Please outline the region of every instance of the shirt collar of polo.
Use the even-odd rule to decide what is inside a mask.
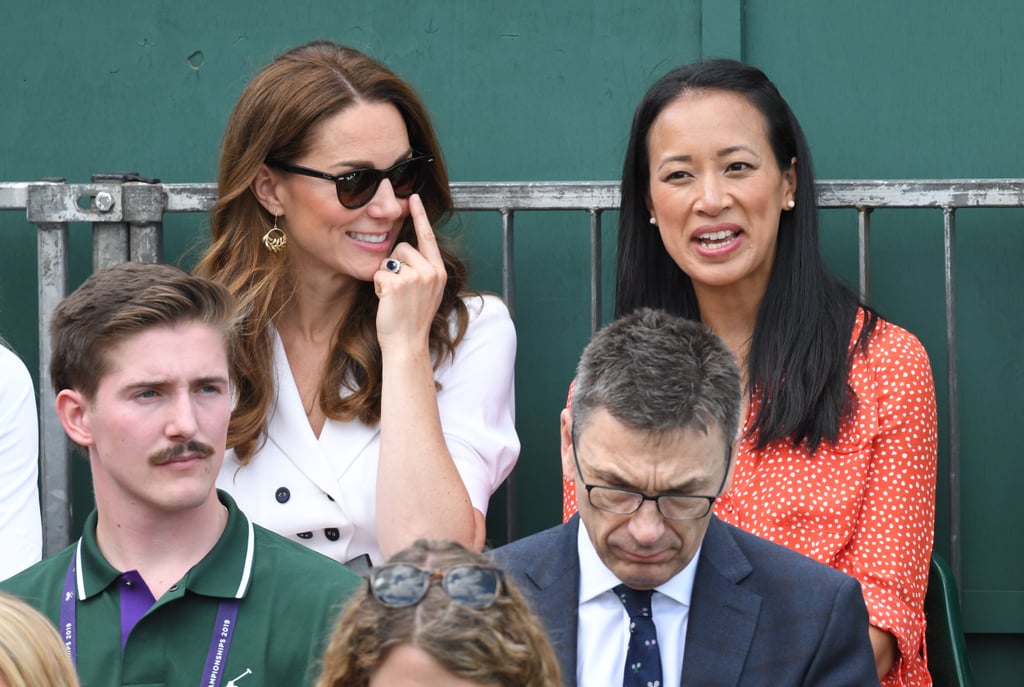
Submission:
[[[214,547],[183,578],[180,583],[188,591],[205,596],[221,598],[244,598],[251,583],[253,562],[254,532],[252,523],[238,508],[233,499],[225,492],[217,490],[219,501],[228,509],[228,520],[224,531]],[[76,548],[76,585],[78,600],[83,601],[102,593],[119,578],[122,573],[113,567],[103,556],[97,544],[96,535],[97,515],[95,509],[88,517],[83,528],[83,534]]]

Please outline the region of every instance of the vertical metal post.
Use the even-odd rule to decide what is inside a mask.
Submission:
[[[162,220],[166,207],[166,195],[161,186],[137,181],[130,181],[123,184],[122,190],[123,218],[129,228],[129,259],[135,262],[148,263],[161,263],[163,256],[162,235]]]
[[[93,271],[129,261],[130,253],[128,224],[122,221],[112,222],[95,221],[93,225]],[[121,216],[122,210],[116,207],[118,199],[107,191],[100,191],[91,199],[93,209],[101,213],[112,213],[112,216]],[[96,174],[91,177],[94,184],[108,184],[121,183],[124,174]]]
[[[591,333],[596,332],[601,325],[602,315],[602,253],[601,210],[596,208],[590,208],[590,246],[591,250],[590,258],[591,294]]]
[[[515,312],[514,248],[514,211],[509,208],[505,207],[499,209],[502,219],[502,289],[503,297],[513,317]],[[506,497],[506,541],[513,542],[518,538],[517,513],[517,479],[514,470],[505,481]]]
[[[499,209],[502,219],[502,289],[503,297],[510,311],[514,314],[515,298],[514,251],[514,211],[506,207]]]
[[[858,277],[861,302],[870,304],[871,288],[870,257],[870,216],[872,207],[858,207]]]
[[[963,589],[962,564],[961,501],[960,482],[961,469],[960,460],[959,394],[958,387],[958,352],[955,256],[955,208],[946,206],[943,210],[944,222],[944,266],[948,399],[949,455],[950,521],[950,563],[961,594]]]
[[[55,394],[49,382],[49,369],[51,354],[49,323],[53,312],[68,290],[69,254],[68,223],[47,221],[48,199],[54,185],[66,183],[62,181],[29,186],[26,207],[28,221],[37,225],[38,275],[38,314],[40,413],[40,484],[44,558],[61,550],[70,542],[71,528],[72,486],[69,441],[55,413]]]

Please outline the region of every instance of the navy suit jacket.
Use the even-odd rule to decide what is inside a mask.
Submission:
[[[731,687],[761,685],[768,687],[879,687],[868,630],[869,620],[858,581],[788,549],[751,535],[711,517],[697,567],[690,608],[681,682],[682,687]],[[544,623],[559,660],[564,684],[576,687],[578,597],[580,580],[577,541],[579,522],[577,514],[569,522],[494,550],[491,554],[524,593]],[[613,676],[607,685],[622,684],[619,676]]]

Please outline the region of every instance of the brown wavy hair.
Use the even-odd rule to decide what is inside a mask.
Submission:
[[[473,609],[449,598],[437,584],[432,584],[424,598],[416,605],[399,608],[387,608],[374,600],[366,584],[351,597],[340,617],[323,659],[321,674],[315,687],[366,687],[371,677],[395,648],[406,644],[420,648],[451,673],[466,680],[509,687],[558,687],[562,684],[557,660],[539,619],[532,613],[523,595],[506,579],[494,605],[482,610]],[[419,540],[390,559],[389,563],[411,563],[427,569],[445,570],[456,565],[469,565],[497,568],[494,562],[453,542]]]
[[[295,285],[289,269],[287,249],[277,255],[265,249],[260,239],[274,218],[258,201],[251,187],[265,159],[292,161],[308,153],[317,125],[359,102],[391,104],[402,114],[413,150],[435,157],[428,178],[420,194],[433,227],[450,219],[453,207],[444,160],[426,109],[414,90],[383,64],[353,49],[322,40],[290,49],[262,69],[245,88],[229,119],[223,141],[218,180],[219,197],[210,215],[212,243],[196,267],[196,273],[224,284],[238,300],[242,319],[232,372],[237,398],[228,433],[228,446],[233,447],[240,462],[246,464],[265,438],[265,424],[275,392],[270,324],[291,299]],[[382,358],[375,325],[378,302],[372,282],[362,282],[348,314],[337,324],[329,361],[320,385],[319,405],[328,418],[376,424],[380,419]],[[430,349],[436,365],[453,353],[468,324],[468,312],[460,297],[466,280],[466,267],[449,249],[440,246],[448,280],[430,331]],[[396,240],[418,245],[412,220],[407,218]],[[457,324],[454,336],[448,322],[453,313]]]

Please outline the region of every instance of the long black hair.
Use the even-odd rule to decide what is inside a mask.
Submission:
[[[857,398],[846,380],[854,351],[865,348],[879,318],[847,287],[827,273],[819,252],[817,206],[812,162],[809,148],[797,119],[772,82],[759,69],[733,60],[718,59],[682,66],[666,74],[649,89],[635,112],[622,175],[618,246],[616,316],[626,314],[641,306],[660,308],[699,321],[699,309],[692,282],[668,254],[658,231],[649,224],[648,196],[650,192],[648,132],[664,107],[686,92],[726,91],[740,94],[764,116],[768,138],[780,170],[786,172],[797,159],[795,209],[781,213],[775,260],[767,287],[757,315],[748,358],[748,391],[762,399],[748,433],[756,436],[756,449],[787,437],[795,446],[804,443],[812,454],[823,440],[836,441],[842,420],[855,411]],[[860,307],[866,309],[865,321],[853,350],[848,346]]]

